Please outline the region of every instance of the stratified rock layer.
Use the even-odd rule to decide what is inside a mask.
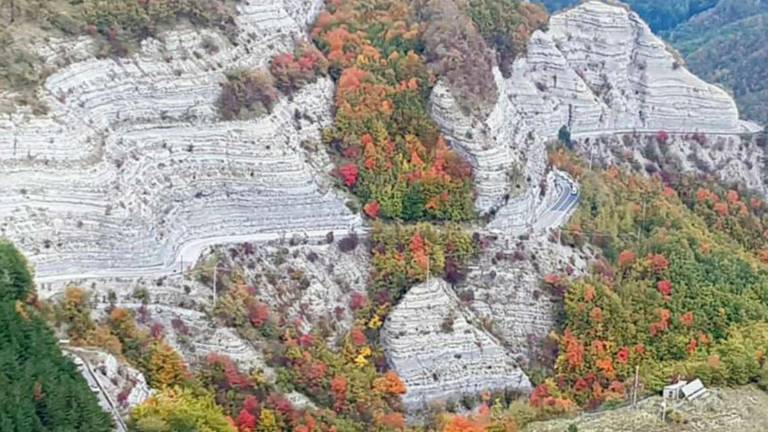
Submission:
[[[535,195],[537,191],[537,181],[543,176],[546,163],[546,149],[542,139],[530,128],[507,96],[507,88],[508,82],[503,79],[499,70],[495,68],[494,75],[499,92],[499,97],[487,118],[479,120],[475,115],[464,113],[450,91],[443,82],[438,83],[431,95],[431,113],[452,146],[473,165],[475,172],[477,194],[476,207],[479,211],[485,212],[496,209],[508,203],[511,198],[526,202],[522,206],[535,207]]]
[[[508,350],[523,367],[527,367],[529,361],[537,359],[542,352],[545,339],[555,326],[562,299],[542,286],[542,278],[548,274],[570,274],[577,277],[586,272],[591,253],[578,251],[561,245],[543,236],[525,240],[507,236],[500,236],[488,244],[486,251],[473,268],[466,281],[456,288],[462,297],[467,297],[472,310],[482,319],[491,323],[494,335],[498,336]]]
[[[304,238],[296,236],[289,240],[270,242],[254,248],[250,244],[218,250],[216,256],[220,258],[218,266],[223,269],[231,269],[241,282],[252,289],[254,297],[267,304],[274,313],[289,322],[301,324],[303,332],[308,333],[320,323],[335,335],[344,334],[352,325],[354,313],[349,306],[352,293],[365,295],[370,269],[368,248],[361,244],[352,251],[342,252],[335,241],[310,242]]]
[[[509,354],[492,335],[478,327],[471,313],[465,310],[456,296],[444,281],[433,279],[412,288],[391,312],[383,328],[381,335],[388,362],[403,380],[408,391],[402,398],[406,408],[412,411],[424,408],[431,402],[455,400],[464,395],[473,395],[480,392],[509,389],[523,391],[530,391],[531,383]]]
[[[451,144],[466,156],[475,168],[478,196],[476,207],[481,212],[497,213],[496,219],[510,219],[500,223],[521,224],[520,213],[529,213],[539,205],[539,193],[546,166],[546,141],[556,137],[561,127],[566,126],[574,136],[584,137],[635,131],[654,134],[659,131],[691,133],[697,132],[735,135],[749,130],[752,126],[739,120],[736,104],[724,90],[703,81],[687,71],[679,60],[636,14],[624,7],[597,1],[590,1],[552,17],[547,31],[536,31],[528,44],[527,54],[514,62],[509,77],[502,77],[498,70],[493,72],[500,95],[487,117],[464,113],[444,83],[439,83],[432,95],[432,114]]]
[[[632,129],[683,131],[737,132],[741,127],[735,102],[724,90],[706,83],[689,72],[636,14],[623,7],[598,1],[590,1],[552,17],[547,32],[536,32],[530,41],[527,56],[515,62],[510,80],[516,84],[509,87],[512,104],[518,107],[533,127],[542,135],[553,136],[565,124],[574,132]]]
[[[46,82],[42,96],[52,112],[43,118],[21,113],[0,118],[0,234],[14,241],[36,267],[38,282],[62,282],[72,278],[153,276],[168,273],[196,260],[202,249],[212,244],[276,238],[282,234],[300,232],[320,236],[329,231],[345,232],[360,220],[345,207],[343,199],[322,182],[328,160],[308,154],[306,143],[318,140],[320,129],[331,123],[332,85],[326,78],[299,91],[291,101],[281,100],[270,115],[248,122],[220,122],[214,105],[225,70],[264,66],[275,52],[293,49],[294,38],[300,37],[323,3],[311,0],[274,1],[248,0],[239,3],[237,23],[240,30],[237,46],[213,32],[185,30],[167,32],[161,41],[149,38],[137,55],[120,60],[92,59],[73,64],[52,75]],[[220,48],[215,52],[205,52],[203,46],[212,42]]]

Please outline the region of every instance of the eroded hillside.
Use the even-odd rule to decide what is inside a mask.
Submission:
[[[47,113],[16,102],[0,117],[0,227],[34,265],[39,294],[53,303],[53,322],[72,345],[104,364],[104,394],[118,401],[123,412],[133,410],[134,430],[150,430],[156,422],[186,421],[184,417],[214,425],[214,430],[402,430],[406,419],[439,429],[455,422],[514,424],[513,415],[455,417],[444,412],[489,403],[489,391],[501,405],[534,390],[530,408],[540,415],[625,397],[626,369],[611,376],[589,359],[594,398],[586,398],[575,381],[583,377],[562,366],[566,343],[573,334],[584,344],[592,335],[565,301],[584,279],[612,273],[619,242],[606,244],[585,231],[610,231],[610,242],[621,241],[644,252],[650,245],[628,242],[626,236],[642,223],[629,204],[620,213],[605,196],[625,197],[618,181],[608,192],[593,180],[611,174],[591,171],[607,164],[624,164],[622,175],[664,194],[664,205],[686,211],[658,182],[660,172],[700,174],[713,171],[725,180],[764,192],[763,148],[755,125],[740,119],[733,98],[689,71],[636,14],[621,6],[591,1],[547,19],[538,7],[511,0],[402,2],[393,0],[320,2],[310,0],[207,2],[220,19],[206,21],[189,11],[166,12],[159,20],[153,2],[138,2],[135,28],[115,27],[124,17],[106,17],[94,35],[61,35],[27,44],[52,70],[24,88],[47,108]],[[601,352],[618,356],[626,336],[613,334]],[[143,380],[125,378],[138,372],[158,391],[146,404]],[[116,41],[130,39],[123,52],[98,53]],[[693,224],[719,242],[718,225]],[[684,351],[677,333],[664,340],[677,353]],[[585,158],[552,151],[558,141]],[[643,323],[656,317],[632,309],[629,301],[623,314],[637,313]],[[657,227],[681,223],[664,212]],[[759,319],[731,317],[727,322],[739,326]],[[652,306],[666,306],[650,286]],[[728,295],[741,296],[731,284],[719,288]],[[714,331],[697,317],[695,330]],[[544,377],[564,377],[559,388]],[[654,178],[630,177],[630,169]],[[171,4],[193,8],[195,0]]]

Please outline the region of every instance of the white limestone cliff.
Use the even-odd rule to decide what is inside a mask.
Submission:
[[[484,119],[478,119],[475,115],[464,113],[444,82],[440,82],[434,89],[431,96],[431,114],[452,146],[474,166],[477,193],[476,208],[482,212],[492,211],[506,204],[509,200],[522,197],[530,199],[527,192],[538,187],[536,182],[543,176],[546,162],[546,150],[543,141],[519,114],[516,107],[511,104],[506,92],[508,83],[502,76],[498,69],[494,69],[494,76],[499,92],[499,97],[488,117]]]
[[[532,208],[538,205],[538,194],[546,163],[545,141],[556,137],[560,128],[566,125],[574,136],[583,137],[632,132],[654,134],[660,131],[690,133],[694,132],[736,135],[753,130],[752,126],[740,120],[735,102],[725,91],[694,76],[636,14],[625,7],[594,0],[585,2],[576,7],[552,16],[547,30],[535,32],[529,42],[527,54],[516,60],[506,78],[494,70],[499,96],[486,118],[463,113],[445,83],[439,83],[432,95],[432,114],[451,144],[471,161],[475,168],[478,197],[476,208],[482,212],[502,212],[507,203],[516,208]],[[515,217],[513,211],[499,217]]]
[[[388,362],[403,380],[406,387],[406,393],[402,399],[407,409],[412,412],[427,407],[430,403],[457,400],[466,395],[474,395],[482,391],[510,390],[529,391],[531,387],[530,381],[511,356],[491,334],[479,327],[476,318],[463,307],[460,301],[444,281],[435,278],[411,288],[389,315],[382,330],[381,336]]]
[[[537,31],[530,40],[527,56],[515,62],[510,79],[515,85],[509,87],[509,96],[513,105],[517,106],[536,131],[545,136],[554,136],[562,125],[567,125],[575,133],[636,129],[656,131],[661,130],[695,132],[738,132],[741,127],[735,102],[725,91],[698,78],[684,68],[679,60],[636,14],[624,7],[597,1],[590,1],[551,17],[548,31]]]
[[[351,251],[343,252],[338,247],[338,239],[312,242],[305,238],[297,236],[283,241],[274,241],[254,247],[247,245],[216,250],[220,269],[232,269],[245,286],[252,289],[254,297],[268,305],[273,313],[288,322],[299,323],[303,331],[308,333],[322,323],[332,335],[343,335],[350,329],[354,320],[354,313],[350,308],[350,300],[353,293],[365,295],[370,271],[369,253],[366,246],[361,244]]]
[[[506,236],[499,236],[486,248],[485,252],[472,269],[466,280],[455,289],[463,296],[467,295],[471,310],[481,319],[491,324],[494,333],[524,369],[541,353],[544,340],[556,325],[560,299],[556,293],[549,292],[542,285],[541,280],[546,274],[570,275],[577,277],[585,273],[592,255],[561,245],[543,235],[526,240]]]
[[[40,117],[21,112],[0,118],[0,234],[15,242],[36,268],[37,282],[62,284],[71,278],[134,277],[163,275],[192,263],[207,246],[219,243],[270,239],[296,232],[323,237],[328,231],[345,232],[361,221],[346,208],[343,197],[329,187],[326,175],[327,160],[309,153],[307,143],[319,140],[319,130],[331,123],[332,85],[326,78],[305,88],[291,100],[282,99],[270,115],[248,122],[219,122],[214,105],[225,70],[264,66],[275,52],[290,50],[322,6],[321,1],[307,0],[264,1],[249,0],[238,3],[237,23],[240,30],[237,46],[211,31],[180,30],[167,32],[161,39],[144,40],[140,53],[124,59],[90,59],[71,64],[47,78],[41,95],[50,108],[50,114]],[[203,39],[212,39],[219,48],[216,52],[204,52]]]

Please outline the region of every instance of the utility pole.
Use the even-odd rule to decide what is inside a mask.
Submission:
[[[645,224],[646,218],[647,197],[644,196],[643,199],[642,220],[642,224]],[[637,238],[638,243],[640,240],[640,235],[642,226],[638,225],[636,238],[637,236]]]
[[[217,275],[218,261],[217,261],[213,268],[213,307],[215,308],[217,300],[217,285],[216,287],[217,281]]]
[[[637,400],[639,381],[639,365],[636,365],[635,376],[633,392],[633,401],[632,403],[633,409],[637,409]]]
[[[213,287],[212,285],[213,293],[213,307],[215,307],[217,299],[217,273],[219,265],[219,262],[217,261],[212,269],[213,275],[212,273]],[[181,275],[197,275],[202,272],[206,272],[208,270],[204,268],[191,269],[185,272],[182,267]]]

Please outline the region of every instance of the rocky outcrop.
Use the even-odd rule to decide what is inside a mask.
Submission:
[[[36,267],[38,283],[63,282],[75,278],[158,276],[194,262],[202,250],[211,244],[270,239],[295,231],[323,237],[329,231],[344,232],[361,221],[345,207],[343,198],[329,188],[324,178],[328,161],[307,150],[331,120],[332,83],[325,79],[298,92],[292,100],[282,99],[270,115],[248,122],[219,122],[214,104],[226,69],[264,66],[275,52],[291,49],[323,3],[311,0],[268,2],[249,0],[238,3],[237,23],[240,31],[236,45],[211,31],[182,30],[165,33],[163,40],[147,39],[138,54],[126,59],[94,59],[73,63],[49,77],[41,94],[52,111],[44,118],[21,112],[0,119],[0,234],[14,241]],[[206,51],[203,47],[213,44],[218,49]]]
[[[151,396],[152,392],[147,383],[142,373],[120,361],[114,356],[108,353],[94,349],[66,346],[62,349],[78,366],[86,381],[94,392],[96,392],[100,403],[104,409],[116,415],[125,416],[135,407],[139,405]]]
[[[516,60],[506,78],[494,71],[499,96],[489,116],[483,117],[476,113],[462,113],[444,82],[437,86],[432,97],[432,114],[451,144],[474,164],[478,193],[477,207],[480,212],[502,213],[501,217],[512,217],[522,209],[531,209],[539,205],[539,186],[545,173],[546,159],[546,140],[556,137],[560,128],[565,126],[577,137],[630,132],[653,134],[659,131],[693,133],[737,134],[750,131],[753,126],[739,120],[736,104],[724,90],[706,83],[687,71],[680,61],[634,12],[625,7],[597,1],[589,1],[551,17],[548,30],[535,32],[529,43],[527,55]],[[512,206],[514,210],[503,216],[505,206]]]
[[[443,280],[432,279],[411,289],[389,315],[381,333],[382,341],[388,362],[404,381],[407,391],[402,400],[408,410],[413,411],[425,408],[429,403],[460,399],[464,395],[473,395],[482,391],[509,390],[529,391],[531,386],[527,377],[495,337],[479,327],[476,319],[465,308]]]
[[[216,325],[206,312],[191,307],[187,304],[175,305],[170,302],[150,297],[150,302],[146,304],[135,302],[117,302],[115,306],[130,310],[136,316],[138,323],[148,329],[158,325],[162,329],[165,340],[175,349],[181,353],[186,361],[194,367],[205,362],[207,356],[212,353],[227,356],[237,363],[241,369],[247,371],[253,369],[267,369],[264,354],[253,345],[241,338],[234,329]],[[96,318],[102,318],[113,305],[107,304],[97,304],[96,311]]]
[[[753,136],[724,134],[677,134],[673,133],[659,134],[612,134],[574,139],[574,149],[591,160],[595,166],[614,166],[649,173],[679,173],[688,172],[710,174],[719,177],[721,181],[727,184],[738,183],[756,192],[766,193],[764,160],[765,154],[758,135]]]
[[[551,17],[548,31],[535,33],[530,41],[527,56],[514,63],[508,96],[539,134],[552,137],[565,124],[574,132],[636,129],[696,132],[738,132],[741,125],[735,103],[724,90],[704,82],[686,70],[680,61],[635,13],[624,7],[597,1],[590,1]]]
[[[544,174],[546,159],[545,147],[541,138],[530,128],[507,96],[509,82],[504,80],[497,67],[493,73],[499,93],[499,98],[487,118],[479,119],[476,114],[463,112],[450,90],[444,82],[439,83],[432,92],[431,101],[431,114],[452,146],[473,165],[475,172],[477,194],[476,207],[481,212],[493,211],[507,203],[511,199],[523,199],[530,205],[535,206],[535,202],[528,202],[534,197],[538,187],[538,181]],[[534,191],[532,197],[529,191]]]
[[[484,254],[473,267],[466,280],[456,288],[460,296],[468,302],[476,315],[491,326],[492,330],[520,365],[526,367],[541,354],[544,340],[555,326],[561,300],[557,295],[543,288],[541,281],[546,274],[570,274],[576,277],[586,271],[591,254],[560,245],[544,236],[535,237],[527,240],[502,235],[495,238],[487,247]]]
[[[333,335],[344,334],[352,325],[354,313],[349,307],[352,294],[357,293],[365,295],[370,271],[368,248],[361,244],[352,251],[342,252],[338,246],[338,242],[332,238],[314,242],[304,237],[296,236],[290,239],[266,243],[254,248],[251,244],[219,249],[212,254],[219,258],[219,267],[225,270],[224,274],[231,274],[252,290],[255,298],[269,305],[271,311],[287,322],[300,323],[306,333],[321,325]]]

